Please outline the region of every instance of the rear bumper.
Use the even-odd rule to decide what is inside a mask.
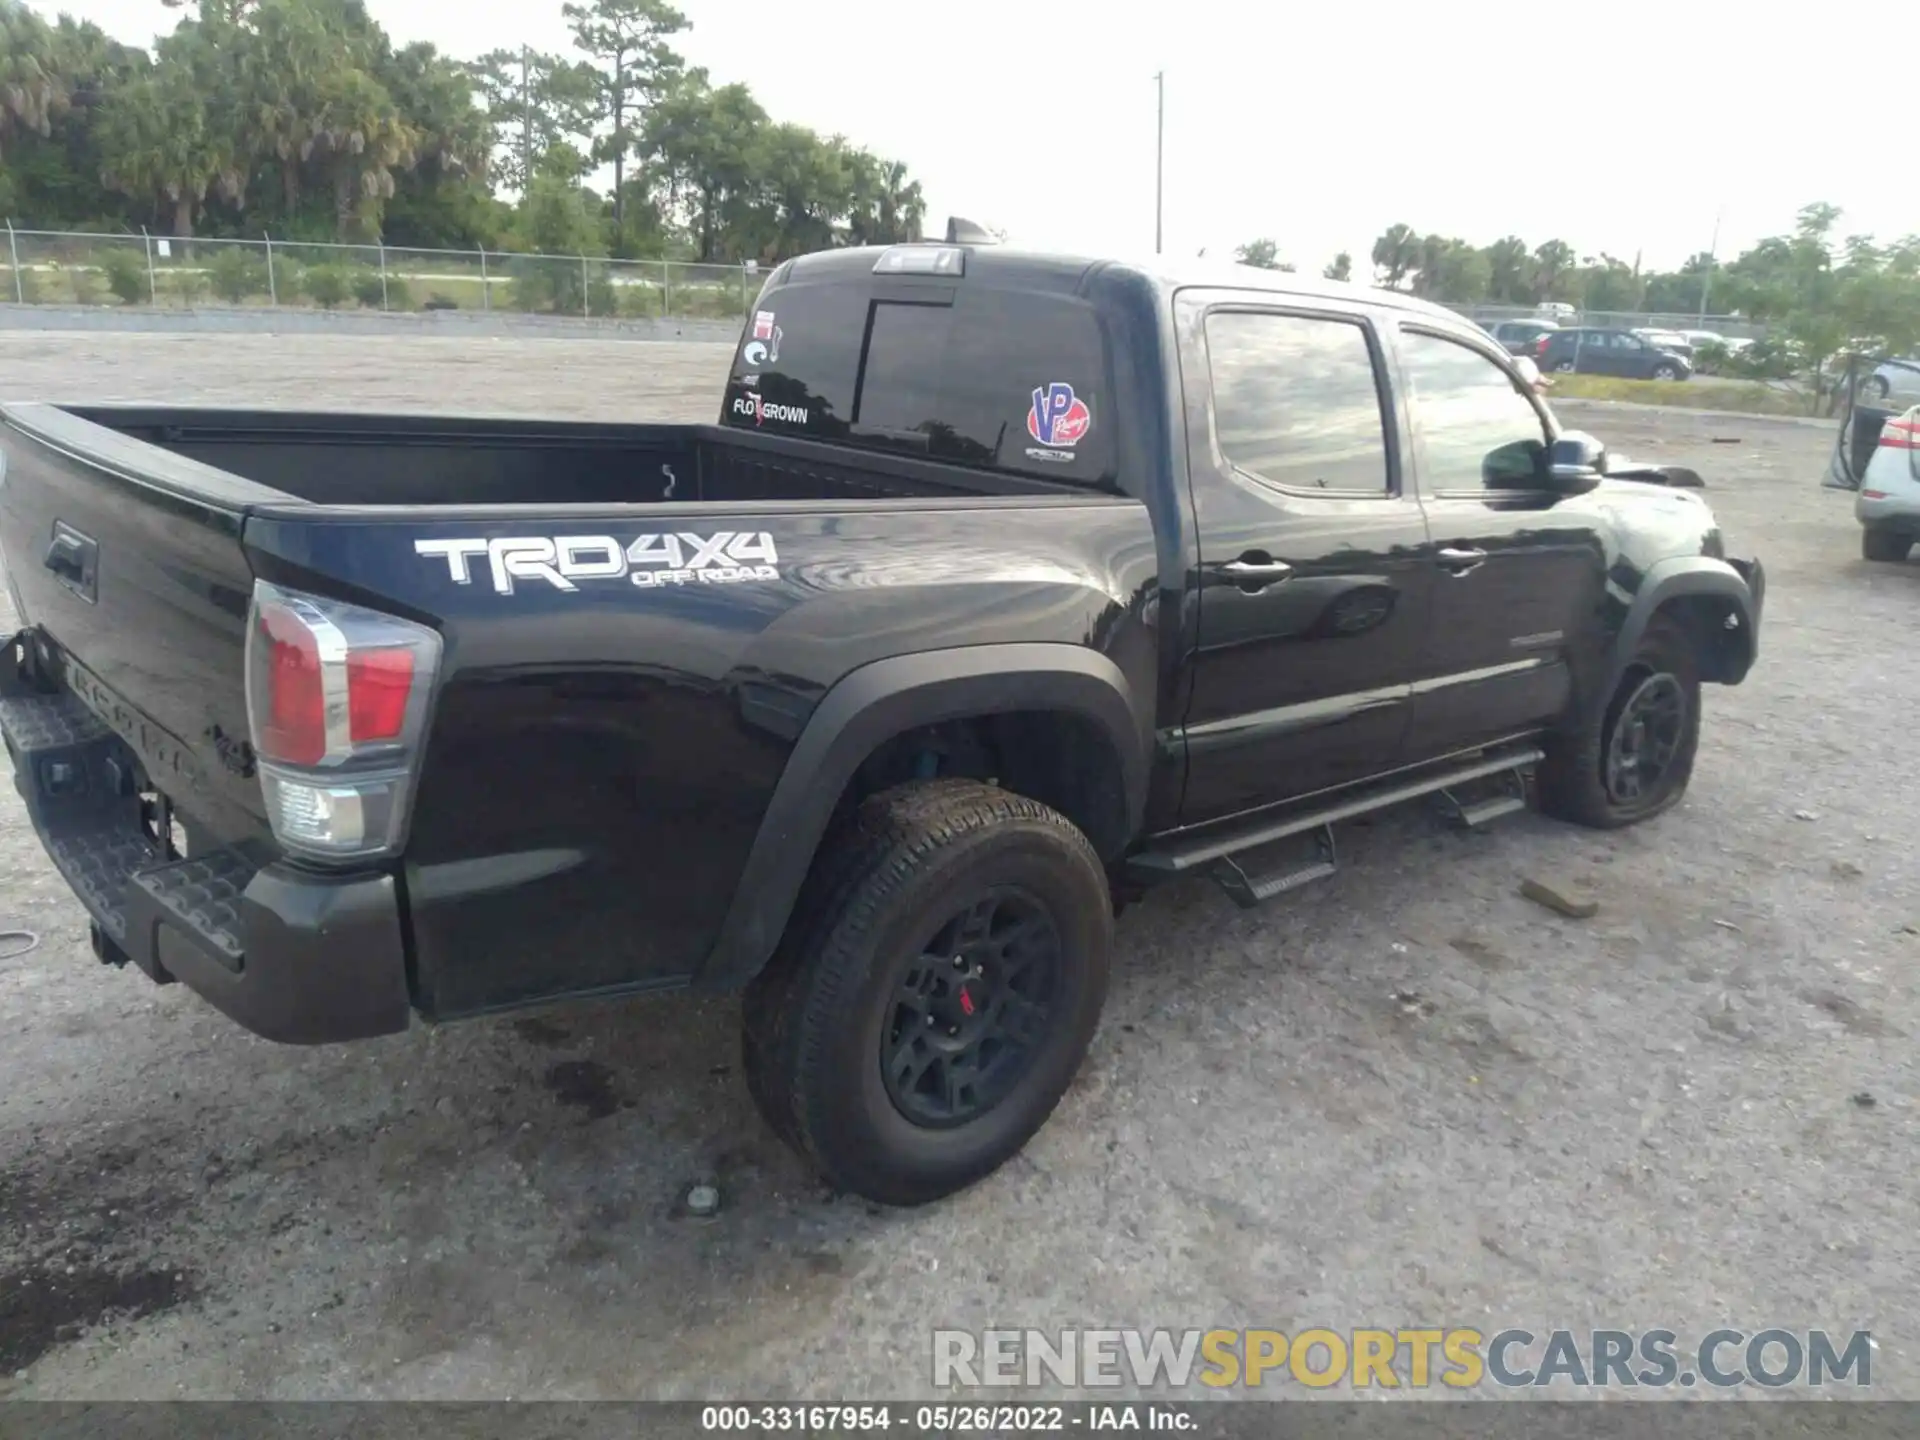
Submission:
[[[147,832],[132,751],[70,691],[40,691],[18,675],[10,639],[0,646],[0,727],[21,795],[45,850],[92,918],[95,954],[113,964],[133,963],[159,983],[179,981],[246,1028],[268,1039],[304,1045],[358,1039],[405,1030],[410,1011],[399,896],[391,875],[319,875],[274,861],[262,865],[229,848],[169,861]]]
[[[1897,486],[1890,481],[1876,487],[1875,477],[1870,474],[1855,500],[1856,517],[1864,527],[1920,536],[1920,485],[1910,481]]]

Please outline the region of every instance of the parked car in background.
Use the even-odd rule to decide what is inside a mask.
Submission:
[[[1696,329],[1676,332],[1691,345],[1696,353],[1702,345],[1711,344],[1731,348],[1728,338],[1717,332]]]
[[[1694,343],[1681,332],[1651,328],[1636,328],[1632,333],[1656,347],[1680,355],[1691,363],[1695,348]]]
[[[1535,353],[1542,338],[1555,332],[1561,327],[1554,321],[1538,319],[1500,321],[1487,327],[1489,334],[1512,355],[1530,355]]]
[[[1579,312],[1575,306],[1564,302],[1544,302],[1536,306],[1535,316],[1553,320],[1557,323],[1564,324],[1577,320]]]
[[[1920,357],[1882,361],[1861,383],[1862,397],[1872,401],[1884,402],[1890,399],[1909,397],[1920,398]]]
[[[1920,405],[1884,422],[1864,470],[1855,503],[1856,516],[1862,526],[1862,556],[1870,562],[1902,562],[1920,539]]]
[[[1629,330],[1591,327],[1562,328],[1546,336],[1536,352],[1536,360],[1543,370],[1641,379],[1682,380],[1693,374],[1689,359],[1667,348],[1656,346]]]

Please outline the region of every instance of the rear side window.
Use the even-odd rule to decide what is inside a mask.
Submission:
[[[799,285],[769,292],[749,319],[727,391],[724,423],[1070,483],[1103,486],[1114,479],[1114,417],[1108,413],[1107,363],[1100,328],[1089,305],[1067,296],[1001,290],[963,283],[925,289],[925,302],[904,286],[878,298],[856,284]]]
[[[1367,333],[1360,324],[1342,319],[1250,312],[1214,312],[1206,318],[1206,334],[1217,443],[1224,457],[1243,473],[1288,489],[1371,495],[1388,494],[1389,474],[1381,390]]]

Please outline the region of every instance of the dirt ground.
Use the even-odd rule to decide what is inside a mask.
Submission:
[[[1350,828],[1339,878],[1249,914],[1204,882],[1160,890],[1122,918],[1113,993],[1089,1062],[1062,1109],[1022,1157],[963,1197],[920,1212],[885,1212],[823,1193],[754,1116],[739,1074],[733,1003],[676,998],[413,1033],[355,1047],[302,1051],[254,1040],[187,994],[93,962],[82,910],[50,868],[11,790],[0,801],[0,927],[37,930],[38,948],[0,964],[0,1397],[897,1397],[929,1394],[932,1326],[1611,1327],[1872,1329],[1876,1395],[1920,1399],[1920,1233],[1914,1225],[1920,870],[1913,862],[1920,566],[1867,567],[1845,499],[1818,490],[1829,432],[1795,423],[1567,405],[1567,417],[1630,453],[1699,468],[1736,553],[1760,553],[1771,580],[1759,667],[1744,688],[1712,691],[1691,796],[1656,824],[1606,837],[1523,816],[1463,837],[1418,808]],[[512,411],[619,419],[706,417],[725,349],[627,343],[7,334],[0,342],[0,397]],[[1562,920],[1516,895],[1526,876],[1571,877],[1600,899],[1594,919]],[[699,1176],[717,1177],[727,1203],[715,1220],[684,1219],[675,1202]]]

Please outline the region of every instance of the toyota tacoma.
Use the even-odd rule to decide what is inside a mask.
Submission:
[[[1426,795],[1470,825],[1523,805],[1603,829],[1653,818],[1681,798],[1696,758],[1703,684],[1739,684],[1754,662],[1765,581],[1758,563],[1731,558],[1693,476],[1621,467],[1593,438],[1563,431],[1493,339],[1449,312],[1406,296],[1246,269],[1199,272],[927,242],[802,256],[775,269],[744,324],[715,424],[663,425],[22,403],[0,410],[0,541],[20,626],[0,663],[0,723],[32,824],[91,919],[97,956],[188,987],[251,1031],[289,1043],[337,1042],[527,1007],[666,989],[744,990],[745,1074],[766,1120],[837,1186],[887,1203],[929,1202],[987,1174],[1028,1141],[1066,1091],[1097,1029],[1119,904],[1149,882],[1203,874],[1249,906],[1332,872],[1343,819]]]

